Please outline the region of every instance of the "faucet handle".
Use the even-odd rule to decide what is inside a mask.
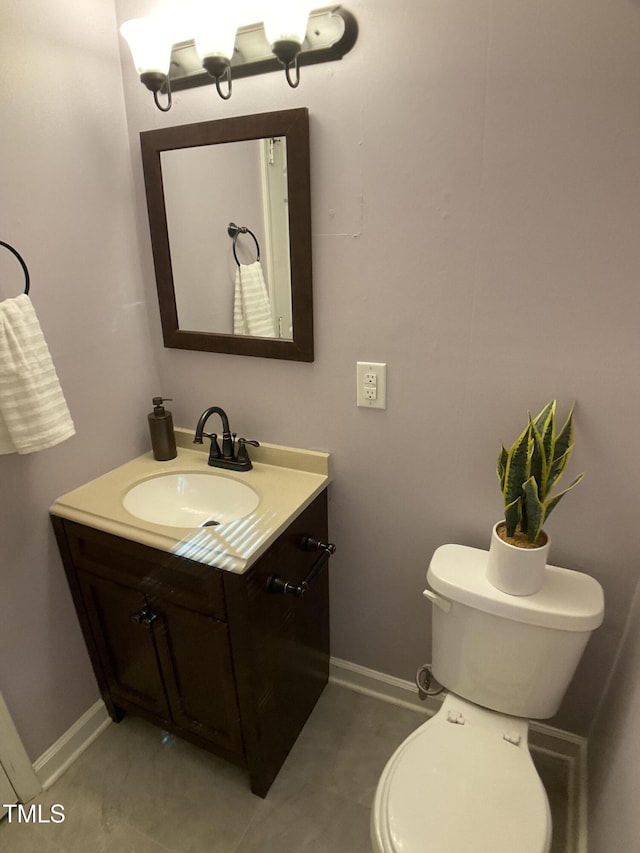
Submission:
[[[261,446],[257,440],[249,440],[242,437],[238,439],[238,450],[236,459],[240,463],[249,463],[249,467],[251,465],[250,460],[246,446],[248,444],[257,447]]]
[[[219,445],[217,441],[217,433],[203,433],[203,436],[209,438],[211,442],[209,456],[209,460],[221,458],[222,454]]]
[[[255,447],[259,447],[260,443],[256,440],[249,440],[245,438],[242,437],[238,439],[238,444],[242,446],[246,445],[247,444],[251,445]]]

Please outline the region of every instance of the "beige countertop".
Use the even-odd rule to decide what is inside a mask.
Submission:
[[[208,442],[202,445],[192,445],[193,432],[176,428],[177,458],[164,462],[154,460],[151,451],[58,498],[50,509],[51,514],[202,563],[238,573],[246,571],[286,528],[329,484],[329,454],[265,444],[249,450],[254,468],[247,472],[234,472],[208,466]],[[128,512],[123,505],[123,497],[134,485],[162,474],[183,472],[211,473],[247,484],[258,494],[260,501],[256,509],[241,519],[211,527],[185,528],[164,526],[141,520]]]

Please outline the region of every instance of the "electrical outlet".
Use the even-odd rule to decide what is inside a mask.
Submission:
[[[386,363],[357,362],[357,407],[386,409]]]

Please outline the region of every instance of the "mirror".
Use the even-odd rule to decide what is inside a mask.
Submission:
[[[313,333],[308,110],[295,109],[141,132],[140,137],[150,230],[164,342],[167,347],[313,362]]]

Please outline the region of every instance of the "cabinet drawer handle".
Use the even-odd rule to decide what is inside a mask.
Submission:
[[[157,618],[157,614],[153,613],[150,608],[145,606],[140,612],[131,617],[133,621],[147,628],[151,627]]]
[[[327,562],[336,550],[336,545],[329,543],[324,543],[310,536],[306,535],[302,538],[300,545],[303,550],[308,551],[319,551],[320,555],[315,561],[308,573],[298,586],[292,585],[278,577],[271,575],[267,581],[267,591],[272,594],[290,594],[300,598],[304,596],[307,591],[310,584],[315,578],[324,564]]]

